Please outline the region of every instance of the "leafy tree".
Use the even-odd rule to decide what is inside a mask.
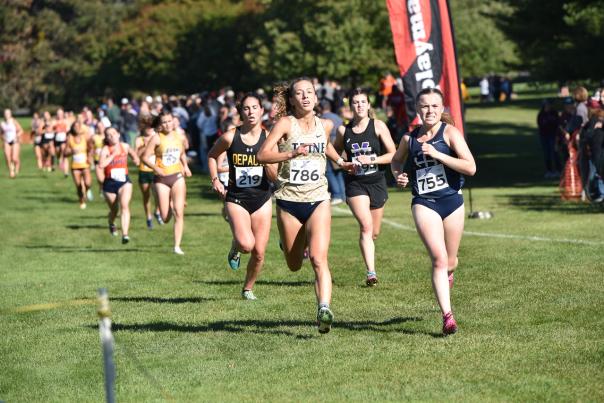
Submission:
[[[494,72],[502,73],[508,70],[518,62],[516,44],[509,40],[496,23],[497,16],[509,14],[511,10],[499,1],[469,0],[452,0],[450,4],[456,40],[457,55],[461,73],[465,77],[479,77]]]
[[[590,79],[597,80],[602,78],[604,55],[599,49],[604,40],[604,0],[505,0],[514,10],[511,14],[500,19],[502,29],[517,43],[521,53],[521,66],[528,69],[541,79],[565,81],[569,80]]]
[[[266,9],[261,18],[262,28],[251,44],[245,56],[253,71],[265,80],[281,80],[301,75],[311,75],[324,76],[354,84],[375,84],[379,74],[386,70],[395,70],[392,38],[389,30],[387,10],[383,2],[369,2],[358,0],[319,0],[311,2],[300,0],[268,0],[264,2]]]

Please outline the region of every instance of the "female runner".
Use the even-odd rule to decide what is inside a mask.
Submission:
[[[385,123],[377,119],[373,119],[367,92],[359,88],[353,91],[349,97],[349,104],[352,108],[353,118],[348,125],[339,127],[334,147],[340,153],[344,150],[346,154],[346,160],[353,163],[355,168],[352,172],[345,175],[345,182],[347,202],[360,227],[360,233],[359,244],[366,268],[366,284],[371,287],[378,284],[375,266],[375,247],[374,242],[380,232],[384,208],[388,195],[386,181],[383,172],[379,170],[379,164],[389,164],[396,150],[389,131]]]
[[[68,175],[68,162],[65,153],[67,137],[67,133],[69,125],[68,120],[65,116],[63,109],[59,108],[56,113],[56,118],[54,124],[54,129],[55,135],[54,140],[55,152],[59,162],[59,168],[63,173],[66,179]]]
[[[155,210],[155,215],[160,225],[163,224],[159,211],[157,197],[152,187],[154,176],[154,171],[142,162],[142,155],[149,141],[156,133],[153,127],[153,117],[150,115],[144,115],[139,123],[141,135],[137,136],[135,143],[137,154],[141,159],[139,166],[139,171],[138,182],[143,198],[143,205],[145,213],[147,228],[152,230],[153,226],[151,204],[151,195],[153,195]],[[153,163],[155,163],[155,155],[151,155],[150,158]]]
[[[476,171],[475,162],[462,133],[453,125],[451,119],[444,113],[443,94],[439,89],[428,88],[419,92],[416,103],[416,108],[423,124],[408,134],[404,135],[391,163],[392,172],[399,186],[406,187],[410,181],[412,185],[412,212],[417,230],[430,256],[432,263],[432,285],[443,316],[443,333],[447,335],[457,332],[457,324],[452,313],[450,299],[450,290],[453,284],[453,273],[458,264],[458,251],[464,227],[464,202],[461,190],[464,181],[462,175],[474,175]],[[400,166],[405,163],[403,172]]]
[[[41,144],[42,140],[44,123],[37,111],[33,115],[31,125],[31,133],[33,140],[33,145],[34,153],[36,160],[37,168],[42,171],[43,167],[43,163],[42,148]]]
[[[104,181],[104,170],[100,168],[99,164],[101,152],[105,144],[105,134],[104,136],[105,126],[100,120],[95,126],[95,130],[92,137],[93,155],[95,171],[95,174],[99,188],[100,196],[103,196],[102,186]]]
[[[182,137],[173,129],[173,117],[169,111],[163,111],[156,119],[155,125],[159,130],[159,134],[150,139],[143,153],[142,161],[155,172],[154,185],[158,198],[162,221],[167,223],[174,214],[174,253],[181,255],[184,254],[180,246],[184,229],[184,209],[186,197],[186,185],[184,177],[191,177],[191,172],[188,166]],[[150,157],[155,156],[155,161]]]
[[[85,209],[88,192],[91,187],[90,160],[90,156],[92,148],[91,140],[88,134],[88,128],[79,120],[72,125],[65,150],[65,156],[71,156],[71,172],[78,196],[80,205],[80,209]]]
[[[99,167],[104,170],[104,175],[103,190],[105,199],[110,209],[108,217],[110,235],[117,236],[118,234],[114,221],[121,206],[122,243],[127,244],[130,240],[128,233],[130,222],[130,214],[129,205],[132,194],[132,184],[129,178],[127,160],[129,155],[135,164],[139,164],[139,159],[135,152],[131,149],[127,143],[120,143],[120,133],[113,126],[105,129],[105,145],[101,152]]]
[[[329,135],[333,125],[330,120],[322,120],[315,116],[314,109],[318,101],[312,81],[306,77],[293,80],[288,86],[279,86],[274,90],[277,110],[276,117],[277,121],[257,155],[258,163],[279,163],[278,188],[275,194],[277,206],[277,222],[284,253],[289,269],[295,272],[301,268],[305,246],[308,244],[311,264],[315,273],[315,289],[318,306],[317,320],[319,333],[329,333],[333,319],[333,314],[330,308],[332,288],[331,276],[327,259],[330,236],[331,211],[325,173],[327,156],[340,165],[353,165],[343,162],[329,141]]]
[[[10,109],[4,109],[4,119],[0,123],[0,127],[2,132],[5,158],[9,173],[9,178],[15,178],[18,174],[20,170],[20,142],[23,129],[17,120],[13,117]]]
[[[262,117],[264,113],[260,98],[254,94],[248,94],[242,100],[239,107],[244,120],[241,128],[232,128],[220,137],[208,153],[209,169],[213,188],[225,202],[225,207],[233,236],[233,241],[227,260],[232,270],[236,270],[240,267],[240,253],[252,253],[247,266],[246,277],[241,294],[245,300],[257,300],[252,290],[263,265],[266,247],[269,237],[272,215],[272,203],[269,182],[276,180],[276,165],[264,166],[257,161],[256,154],[266,139],[266,133],[262,126]],[[229,184],[227,192],[219,177],[217,159],[226,152],[229,163]]]

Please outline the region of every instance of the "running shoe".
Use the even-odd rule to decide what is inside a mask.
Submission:
[[[116,228],[115,224],[109,224],[109,231],[112,236],[116,236],[118,235],[117,226]]]
[[[176,246],[174,248],[174,253],[180,255],[184,255],[184,253],[180,247]]]
[[[147,227],[149,230],[153,229],[153,223],[152,219],[147,219],[146,222]]]
[[[93,193],[91,189],[88,189],[86,195],[88,201],[93,201],[94,199]]]
[[[454,284],[454,272],[449,272],[448,276],[449,288],[452,289]]]
[[[457,324],[453,316],[452,312],[448,312],[447,314],[443,315],[443,330],[442,330],[444,335],[448,335],[456,333],[458,329]]]
[[[128,235],[124,235],[122,238],[122,244],[126,244],[129,243],[130,239]]]
[[[232,270],[238,270],[240,266],[240,252],[236,250],[234,246],[233,246],[229,252],[227,258],[229,265]]]
[[[378,281],[377,277],[375,273],[370,273],[372,274],[368,274],[366,280],[366,284],[368,287],[372,287],[377,286],[378,282]]]
[[[252,290],[242,290],[241,295],[243,299],[248,300],[257,300],[257,298],[254,294]]]
[[[85,210],[87,206],[86,203],[80,203],[79,208],[83,210],[84,208]]]
[[[157,213],[154,214],[157,221],[159,225],[164,225],[164,222],[160,214],[160,213],[155,212]]]
[[[324,334],[330,331],[334,316],[332,312],[328,306],[320,306],[318,312],[317,317],[318,329],[319,333]]]

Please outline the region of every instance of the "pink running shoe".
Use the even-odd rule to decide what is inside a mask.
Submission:
[[[454,272],[449,272],[448,276],[449,288],[452,289],[454,284]]]
[[[452,312],[448,312],[447,314],[443,315],[443,329],[442,331],[444,335],[448,335],[456,333],[458,329],[457,324],[453,316]]]

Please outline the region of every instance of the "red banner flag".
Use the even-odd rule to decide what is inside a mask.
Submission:
[[[463,132],[462,101],[460,91],[460,82],[455,51],[454,38],[447,0],[387,0],[391,27],[397,61],[403,82],[405,98],[406,112],[411,125],[420,124],[415,108],[416,95],[423,89],[430,87],[438,87],[445,95],[444,103],[445,107],[454,119],[456,127]]]

